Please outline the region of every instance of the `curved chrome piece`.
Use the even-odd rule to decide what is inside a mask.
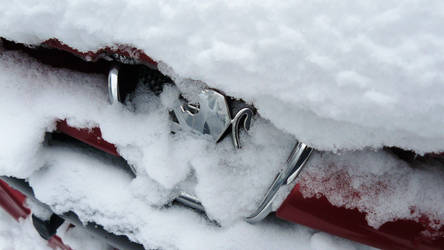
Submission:
[[[198,198],[192,195],[182,191],[174,200],[186,206],[197,210],[203,212],[205,212],[205,209],[202,204],[198,199]]]
[[[227,101],[224,95],[212,89],[204,89],[199,95],[199,104],[183,104],[179,102],[173,110],[174,113],[181,128],[203,134],[209,134],[216,142],[220,141],[225,134],[228,128],[232,125],[232,135],[233,143],[236,148],[240,148],[239,135],[240,124],[243,123],[243,128],[248,130],[250,126],[253,113],[252,109],[244,108],[237,113],[233,120],[231,117]]]
[[[243,121],[243,127],[247,132],[249,129],[251,124],[251,120],[253,115],[253,111],[251,109],[247,108],[243,108],[236,114],[231,123],[232,123],[232,137],[235,148],[241,148],[239,137],[239,126]]]
[[[119,72],[117,67],[112,67],[109,72],[108,75],[108,99],[111,104],[117,103],[120,102],[119,86],[118,79],[118,74]]]
[[[287,161],[286,167],[279,172],[268,189],[264,197],[256,211],[253,214],[246,218],[246,221],[250,223],[255,223],[260,221],[264,219],[268,214],[272,212],[272,203],[275,198],[277,193],[282,186],[291,183],[299,174],[305,165],[311,154],[313,149],[309,147],[305,144],[300,142],[297,142],[292,151]]]

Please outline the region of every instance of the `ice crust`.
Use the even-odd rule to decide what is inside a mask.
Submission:
[[[141,49],[155,60],[169,66],[173,73],[184,79],[200,80],[231,95],[252,102],[259,110],[260,114],[279,128],[292,134],[299,139],[321,150],[361,149],[365,147],[397,146],[420,153],[444,150],[443,120],[444,102],[442,95],[444,89],[442,68],[443,64],[444,39],[442,29],[444,4],[438,1],[426,4],[418,0],[410,0],[401,4],[395,0],[359,1],[293,1],[289,2],[263,1],[192,1],[116,1],[108,2],[84,0],[76,1],[42,1],[13,1],[0,6],[0,36],[20,42],[37,44],[54,37],[82,51],[92,51],[117,44],[127,44]]]

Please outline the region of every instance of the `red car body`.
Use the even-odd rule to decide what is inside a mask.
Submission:
[[[276,212],[276,216],[282,219],[303,225],[375,247],[385,249],[444,249],[444,226],[438,230],[429,228],[431,221],[426,215],[417,220],[398,220],[387,222],[377,229],[370,226],[365,219],[366,213],[357,210],[334,206],[324,196],[305,199],[300,190],[300,185],[296,184],[291,192]],[[120,47],[116,49],[107,48],[94,52],[80,52],[54,39],[42,43],[46,46],[66,51],[82,58],[88,58],[93,61],[107,54],[117,54],[134,59],[152,68],[157,68],[156,62],[140,50],[126,47]],[[119,156],[116,147],[102,138],[100,128],[87,129],[71,127],[63,119],[57,122],[57,130],[112,155]],[[0,205],[12,216],[17,219],[27,217],[30,210],[23,205],[25,198],[23,194],[11,188],[4,182],[0,180]],[[71,249],[62,243],[57,236],[49,242],[54,247],[60,247],[64,249]],[[443,158],[443,154],[434,154],[433,157],[439,157]],[[424,233],[432,230],[434,236]]]
[[[26,196],[25,195],[9,186],[4,180],[0,180],[0,206],[9,214],[18,221],[25,218],[29,216],[31,212],[25,205]],[[61,238],[55,235],[48,239],[48,246],[54,249],[67,250],[73,250],[69,246],[64,244]]]

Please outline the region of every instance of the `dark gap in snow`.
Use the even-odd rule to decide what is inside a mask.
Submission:
[[[57,68],[61,68],[86,73],[92,73],[106,76],[111,68],[111,67],[115,66],[119,68],[119,85],[121,100],[125,100],[128,95],[134,92],[138,84],[141,83],[147,84],[150,89],[157,95],[161,93],[165,83],[172,83],[172,80],[156,69],[153,69],[143,64],[126,64],[114,58],[119,55],[111,56],[104,56],[95,61],[88,61],[84,58],[60,49],[51,48],[46,46],[29,46],[0,38],[1,40],[3,49],[13,51],[19,51],[24,53],[35,59],[39,62]],[[128,62],[128,60],[124,60],[123,62]]]
[[[439,165],[443,165],[444,163],[444,158],[442,153],[429,153],[424,155],[420,155],[415,152],[411,150],[407,150],[396,147],[384,147],[384,150],[393,154],[399,158],[400,159],[408,163],[439,163]]]
[[[41,46],[27,46],[23,44],[17,43],[1,38],[3,45],[4,50],[14,50],[23,52],[31,57],[36,59],[38,62],[58,68],[64,68],[85,73],[91,73],[108,74],[109,69],[113,62],[107,61],[102,59],[95,62],[90,62],[86,61],[79,57],[67,52],[60,50],[48,48],[45,48]]]
[[[125,101],[128,96],[135,91],[138,84],[142,83],[148,86],[154,94],[159,95],[162,91],[164,85],[173,83],[173,80],[156,69],[151,68],[144,64],[138,63],[137,58],[126,58],[122,60],[123,55],[117,53],[111,54],[96,55],[97,60],[88,61],[86,56],[72,53],[66,48],[58,48],[49,46],[44,44],[39,46],[17,43],[0,37],[3,49],[8,50],[14,50],[22,52],[37,60],[39,62],[57,68],[62,68],[85,73],[91,73],[100,74],[106,76],[111,68],[115,66],[119,68],[119,86],[121,100]],[[244,100],[228,96],[226,96],[228,101],[231,114],[235,114],[243,108],[251,108],[256,115],[257,109],[251,104],[247,104]],[[225,94],[221,91],[216,89],[219,92]]]
[[[124,158],[120,157],[107,153],[87,144],[80,141],[68,135],[62,133],[56,132],[51,133],[46,133],[45,138],[45,143],[47,147],[68,147],[73,150],[81,151],[87,155],[92,155],[96,158],[109,163],[108,165],[117,167],[122,169],[129,175],[135,178],[135,174],[133,173],[129,164]]]

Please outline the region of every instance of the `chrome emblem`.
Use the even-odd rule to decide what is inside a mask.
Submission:
[[[198,96],[199,104],[185,103],[178,99],[173,109],[171,110],[175,117],[173,130],[180,129],[192,131],[201,134],[209,134],[217,143],[221,140],[231,127],[231,135],[234,147],[240,149],[239,132],[241,128],[248,131],[250,127],[253,114],[252,108],[241,108],[232,118],[226,97],[215,90],[209,89],[205,89]],[[297,141],[288,159],[286,164],[275,177],[257,208],[252,214],[245,218],[246,222],[253,223],[261,221],[272,211],[272,204],[280,188],[293,182],[306,164],[314,150],[305,144]],[[108,99],[111,104],[121,102],[120,98],[118,76],[119,71],[117,67],[112,67],[109,72],[108,77]],[[205,208],[196,196],[187,193],[182,191],[173,199],[193,209],[205,212]],[[131,169],[135,175],[135,169]]]
[[[178,102],[173,111],[178,123],[182,129],[193,131],[198,133],[211,135],[213,139],[217,142],[221,140],[231,125],[231,133],[234,145],[237,149],[241,147],[239,140],[239,131],[241,127],[247,130],[250,128],[251,120],[254,112],[249,108],[244,108],[237,112],[233,119],[231,117],[227,101],[224,95],[212,89],[204,89],[199,95],[199,105]]]

